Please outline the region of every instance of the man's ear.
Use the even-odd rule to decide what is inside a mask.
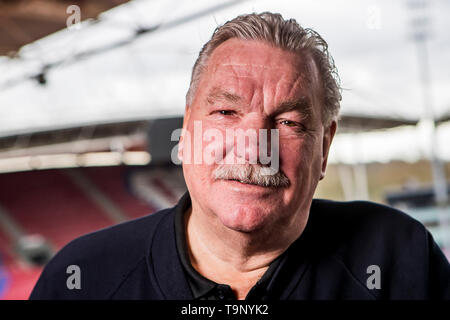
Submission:
[[[324,129],[324,132],[322,144],[322,165],[320,179],[321,181],[325,176],[326,168],[327,166],[327,162],[329,151],[331,144],[336,132],[337,128],[337,123],[334,119],[329,126]]]

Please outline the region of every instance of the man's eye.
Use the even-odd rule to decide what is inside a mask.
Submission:
[[[280,123],[284,125],[289,127],[293,127],[297,126],[297,123],[289,120],[282,120]]]
[[[230,110],[221,110],[217,111],[219,114],[227,116],[235,114],[234,113],[234,111]]]

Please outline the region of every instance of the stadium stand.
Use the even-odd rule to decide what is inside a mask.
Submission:
[[[4,266],[12,264],[14,261],[14,257],[12,253],[12,249],[14,245],[10,240],[8,236],[6,236],[4,232],[0,227],[0,265]]]
[[[42,270],[42,266],[34,266],[28,265],[21,260],[18,255],[14,253],[15,244],[5,233],[3,229],[0,226],[0,299],[11,300],[20,299],[24,299],[38,278]]]
[[[137,218],[154,211],[158,209],[155,205],[138,198],[134,193],[127,180],[127,171],[125,167],[102,167],[100,168],[87,168],[83,171],[89,179],[110,199],[114,199],[114,204],[124,213],[127,219]]]
[[[4,220],[0,219],[0,299],[27,299],[45,263],[49,259],[44,255],[47,244],[51,249],[52,255],[69,242],[79,236],[124,221],[140,217],[153,212],[163,207],[173,205],[185,190],[180,167],[168,167],[155,169],[144,167],[110,166],[112,167],[100,167],[42,170],[0,174],[0,206]],[[11,225],[15,225],[18,231],[11,232]],[[39,255],[30,256],[30,252],[35,253],[37,247]],[[8,220],[8,226],[1,222]]]
[[[12,174],[7,174],[0,176],[0,203],[11,212],[15,220],[28,234],[42,234],[53,244],[58,248],[64,245],[79,234],[102,228],[114,223],[98,208],[59,170],[46,170]]]

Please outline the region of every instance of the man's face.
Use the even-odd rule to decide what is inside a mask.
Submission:
[[[304,227],[308,217],[309,208],[316,185],[324,174],[328,151],[336,126],[334,122],[331,127],[324,128],[321,121],[321,92],[316,67],[312,60],[271,46],[263,42],[230,39],[215,49],[199,82],[191,105],[186,107],[184,129],[190,133],[191,139],[190,164],[186,160],[186,152],[183,157],[183,170],[188,189],[192,200],[193,210],[231,229],[242,232],[252,232],[257,230],[275,228],[281,233],[284,227],[295,226]],[[198,130],[200,122],[202,133],[214,128],[226,138],[226,130],[243,130],[278,129],[279,143],[279,172],[288,179],[290,185],[283,187],[268,187],[215,178],[215,171],[221,164],[208,162],[194,163],[194,152],[201,153],[215,140],[203,140],[202,147],[194,146],[194,121]],[[237,138],[223,143],[223,157],[248,162],[251,155],[258,154],[259,145],[247,140],[244,149],[237,147]],[[182,144],[186,143],[184,136]]]

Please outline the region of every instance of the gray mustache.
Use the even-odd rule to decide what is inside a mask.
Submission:
[[[265,187],[281,188],[290,186],[290,182],[286,175],[278,170],[275,174],[270,174],[270,168],[255,164],[231,165],[227,165],[221,164],[213,172],[214,179],[219,180],[236,180],[243,183],[252,184]]]

